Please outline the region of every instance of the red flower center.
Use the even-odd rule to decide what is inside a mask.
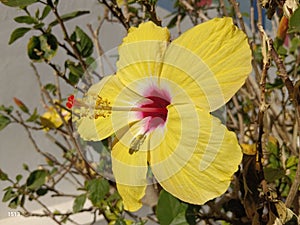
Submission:
[[[148,102],[141,105],[140,106],[141,109],[140,116],[142,119],[146,118],[150,118],[147,124],[146,131],[152,130],[165,123],[167,118],[168,112],[167,107],[170,103],[169,96],[165,93],[164,92],[155,90],[149,93],[151,94],[146,97],[149,101]]]
[[[144,118],[149,117],[149,116],[153,118],[158,117],[162,119],[164,121],[166,121],[168,111],[166,107],[170,104],[170,102],[160,97],[154,96],[149,96],[148,99],[152,101],[152,103],[145,104],[141,105],[141,108],[150,108],[154,110],[151,112],[146,111],[142,111],[142,117]]]

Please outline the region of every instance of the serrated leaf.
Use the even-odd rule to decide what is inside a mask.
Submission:
[[[75,18],[89,13],[89,11],[73,11],[75,12],[68,13],[61,16],[62,21],[66,22],[67,21]],[[59,22],[56,20],[55,20],[49,24],[49,27],[52,27],[58,24]]]
[[[100,206],[102,201],[107,193],[109,192],[109,184],[107,180],[101,179],[93,179],[95,180],[91,180],[87,181],[86,188],[87,186],[87,191],[89,200],[91,201],[94,206]]]
[[[34,190],[39,188],[44,184],[45,184],[48,173],[46,170],[34,170],[29,176],[26,182],[27,187],[30,189]]]
[[[38,0],[0,0],[2,3],[8,6],[13,7],[24,7],[32,4],[36,2],[38,2]]]
[[[11,122],[10,118],[7,117],[1,114],[0,115],[0,131],[4,129],[7,125],[11,123]]]
[[[36,19],[30,16],[18,16],[20,17],[15,17],[14,20],[19,23],[32,24],[37,23]]]
[[[9,44],[9,45],[16,41],[17,40],[22,37],[30,30],[31,30],[31,28],[21,27],[22,28],[18,28],[13,31],[10,37]]]
[[[86,194],[82,194],[78,196],[77,196],[74,201],[73,208],[73,212],[76,213],[82,210],[86,201]]]
[[[83,31],[80,27],[76,26],[75,30],[72,34],[70,39],[76,43],[75,45],[76,47],[83,57],[89,57],[93,52],[93,43],[89,36]]]
[[[188,205],[184,203],[182,203],[177,199],[173,196],[164,190],[162,190],[159,196],[156,212],[157,217],[161,225],[180,225],[189,224],[186,220],[185,213],[188,207]]]

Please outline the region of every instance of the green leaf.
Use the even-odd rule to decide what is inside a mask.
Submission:
[[[8,175],[0,169],[0,180],[4,181],[8,180]]]
[[[181,16],[181,21],[185,18],[186,14],[187,13],[179,13],[181,14],[177,14],[173,17],[172,18],[168,24],[167,27],[170,29],[176,26],[176,24],[178,20],[178,16]]]
[[[96,70],[97,68],[97,63],[94,63],[97,61],[92,57],[88,57],[88,59],[87,57],[85,61],[87,65],[87,66],[93,70]]]
[[[286,164],[286,168],[289,169],[292,167],[297,165],[298,161],[298,157],[295,156],[291,156],[287,159]]]
[[[74,201],[73,208],[73,212],[76,213],[82,210],[86,201],[86,194],[82,194],[78,196],[77,196]]]
[[[300,32],[300,22],[299,24],[300,18],[300,7],[298,7],[294,12],[290,18],[289,21],[289,27],[288,32],[291,33],[296,32]]]
[[[16,177],[16,181],[18,182],[24,177],[20,174],[18,174]]]
[[[27,122],[33,122],[37,121],[40,116],[37,111],[37,108],[35,108],[33,113],[31,115],[26,121]]]
[[[39,23],[35,25],[34,24],[33,28],[38,30],[39,29],[43,28],[45,24],[43,23]]]
[[[24,170],[27,171],[29,171],[29,166],[28,165],[24,163],[23,165],[22,165]]]
[[[11,122],[10,118],[7,117],[1,114],[0,115],[0,131],[4,129],[7,125],[11,123]]]
[[[57,89],[56,85],[52,84],[53,83],[49,83],[45,85],[44,88],[55,96],[56,94]]]
[[[39,8],[38,8],[35,13],[35,17],[38,18],[39,18],[40,11]]]
[[[185,213],[188,207],[188,205],[184,203],[182,203],[176,198],[164,190],[162,190],[159,196],[159,198],[156,211],[157,217],[161,225],[183,225],[188,224],[187,219],[186,221]]]
[[[281,89],[284,85],[283,81],[281,81],[283,80],[279,78],[275,78],[274,83],[267,83],[266,85],[266,89],[272,90],[275,89]]]
[[[36,2],[38,2],[38,0],[0,0],[2,3],[8,6],[13,7],[24,7],[32,4]]]
[[[93,179],[95,180],[91,180],[87,181],[86,186],[88,197],[91,201],[94,206],[101,206],[101,202],[109,191],[109,184],[107,180],[103,179]]]
[[[80,27],[76,26],[75,30],[72,34],[70,38],[72,38],[70,39],[76,43],[76,47],[83,57],[89,57],[93,52],[93,43],[89,36],[83,31]]]
[[[274,182],[274,181],[279,179],[285,176],[285,171],[283,169],[279,168],[273,168],[267,167],[265,168],[264,169],[264,173],[266,181],[270,182]]]
[[[13,31],[10,37],[9,44],[9,45],[16,41],[18,39],[22,37],[30,30],[31,30],[31,28],[21,27],[22,28],[18,28]]]
[[[0,111],[3,111],[7,113],[8,114],[10,114],[13,110],[13,106],[11,106],[7,107],[3,105],[0,106]]]
[[[37,23],[36,19],[30,16],[18,16],[20,17],[15,17],[14,20],[19,23],[32,24]]]
[[[38,36],[34,36],[30,39],[27,47],[27,51],[29,58],[35,61],[39,61],[43,59],[46,60],[50,60],[56,53],[58,46],[57,40],[55,36],[51,34],[45,34]]]
[[[23,207],[24,207],[26,198],[26,196],[27,195],[23,194],[20,201],[20,206]]]
[[[48,189],[46,188],[39,188],[36,192],[38,196],[43,196],[47,194],[48,193]]]
[[[57,40],[55,36],[51,34],[45,34],[40,36],[41,44],[41,50],[44,52],[43,57],[44,59],[49,60],[55,55],[57,50],[58,46]]]
[[[67,21],[75,18],[89,13],[89,11],[76,11],[66,14],[62,15],[61,17],[62,21],[66,22]],[[58,20],[55,20],[49,24],[49,27],[52,27],[58,24],[59,23]]]
[[[38,189],[44,184],[45,184],[48,173],[46,170],[34,170],[29,176],[26,182],[26,184],[28,188],[33,190]]]
[[[10,201],[9,205],[8,206],[13,209],[15,209],[19,206],[20,202],[19,200],[19,196],[16,197]]]
[[[80,78],[83,76],[84,72],[84,71],[81,65],[80,64],[76,64],[73,62],[69,60],[68,59],[65,63],[65,67],[69,69],[70,73],[69,71],[68,77],[69,81],[73,84],[77,84]]]
[[[14,192],[12,187],[9,187],[4,194],[2,200],[2,202],[6,202],[17,196],[16,192]]]
[[[43,10],[41,17],[38,19],[42,20],[47,17],[51,10],[51,8],[48,4]]]
[[[296,50],[300,47],[300,38],[298,37],[294,37],[291,42],[291,46],[289,50],[291,54],[294,54]]]
[[[115,225],[126,225],[126,221],[122,218],[120,218],[116,220],[114,224]]]

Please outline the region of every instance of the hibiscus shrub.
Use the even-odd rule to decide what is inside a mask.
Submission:
[[[89,11],[77,10],[60,15],[59,7],[61,2],[57,0],[0,0],[4,7],[18,7],[20,15],[13,19],[21,26],[10,33],[9,44],[22,40],[27,40],[27,54],[40,91],[42,105],[32,109],[18,97],[14,97],[14,106],[0,105],[0,131],[13,122],[22,126],[38,155],[45,159],[44,163],[33,169],[24,162],[24,170],[14,178],[0,168],[0,180],[6,184],[2,199],[9,207],[25,217],[49,217],[57,224],[79,224],[76,214],[87,214],[85,224],[146,224],[298,224],[300,211],[300,174],[299,153],[300,93],[299,89],[300,57],[299,0],[249,2],[250,12],[241,11],[236,0],[172,0],[173,9],[169,17],[161,19],[156,11],[157,0],[99,0],[99,25],[95,28],[88,24],[88,29],[77,26],[70,33],[67,21],[84,20]],[[103,23],[120,23],[128,33],[116,52],[103,53],[99,34]],[[42,148],[35,137],[36,133],[43,133],[62,154],[58,156]],[[65,198],[72,201],[73,206],[66,210],[53,210],[46,201],[50,198]],[[43,83],[45,74],[40,73],[41,68],[54,74],[56,82]],[[43,211],[37,212],[30,210],[30,201],[39,206]],[[66,193],[65,184],[74,186],[72,193]],[[29,34],[31,38],[25,39],[24,34]],[[191,29],[183,33],[187,25]]]

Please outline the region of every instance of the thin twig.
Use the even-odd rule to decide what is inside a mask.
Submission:
[[[240,3],[236,2],[236,0],[229,0],[233,7],[234,7],[235,13],[239,21],[239,23],[241,27],[241,28],[244,32],[245,33],[246,33],[246,29],[242,14],[241,13],[239,8],[239,4]]]
[[[262,166],[263,151],[264,147],[262,145],[263,141],[264,127],[264,121],[265,111],[267,110],[268,106],[266,103],[265,94],[266,96],[266,84],[267,74],[270,67],[271,56],[269,51],[267,50],[270,49],[268,37],[263,29],[262,25],[258,23],[258,28],[261,33],[262,39],[262,51],[267,53],[265,55],[263,52],[263,62],[264,62],[261,76],[260,85],[260,104],[258,116],[258,135],[256,147],[257,147],[256,169],[263,189],[264,194],[266,195],[268,191],[267,184],[264,177],[263,164]]]
[[[98,0],[98,2],[105,5],[110,11],[119,21],[124,27],[127,31],[130,28],[129,21],[127,21],[122,11],[117,5],[115,1],[114,0],[113,4],[109,4],[106,0]]]
[[[224,16],[228,16],[228,13],[225,6],[224,0],[219,0],[220,7],[222,10]]]

